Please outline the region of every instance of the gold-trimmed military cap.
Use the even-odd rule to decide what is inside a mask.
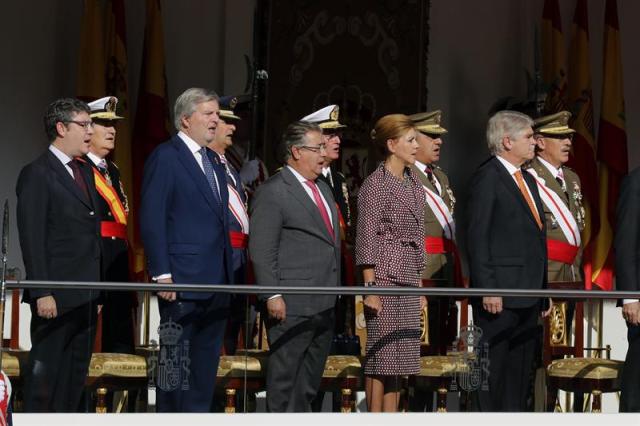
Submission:
[[[417,113],[409,116],[415,126],[416,130],[426,134],[433,135],[440,135],[448,133],[448,130],[444,128],[440,125],[441,121],[442,111],[440,110],[436,110],[428,112],[421,113]]]
[[[548,135],[552,137],[560,135],[565,135],[575,133],[575,130],[568,127],[568,122],[571,116],[571,113],[567,111],[562,111],[551,115],[544,116],[534,120],[534,124],[533,129],[536,134]]]
[[[116,110],[118,99],[113,96],[107,96],[89,103],[88,105],[91,111],[90,116],[92,119],[111,120],[117,120],[125,118],[117,115],[116,114]]]
[[[317,124],[323,129],[335,129],[348,127],[339,122],[339,107],[336,105],[329,105],[302,118],[301,121],[305,121]]]
[[[241,120],[241,118],[237,115],[233,111],[238,102],[237,97],[233,96],[228,96],[224,97],[221,97],[219,101],[220,109],[218,114],[221,119],[225,120]]]

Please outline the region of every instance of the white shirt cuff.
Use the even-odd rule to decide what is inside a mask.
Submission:
[[[623,299],[623,304],[634,303],[640,301],[639,299]]]
[[[278,294],[271,296],[266,300],[271,300],[279,297],[283,297],[282,296],[281,294]]]
[[[156,282],[161,279],[168,279],[172,278],[172,274],[170,273],[164,273],[166,274],[161,274],[157,276],[152,277],[152,281]]]

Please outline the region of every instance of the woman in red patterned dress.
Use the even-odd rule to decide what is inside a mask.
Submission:
[[[424,266],[424,212],[425,198],[419,179],[408,167],[414,163],[417,147],[416,134],[410,119],[401,113],[383,116],[376,124],[371,137],[385,156],[385,160],[363,183],[358,196],[358,216],[356,246],[356,262],[362,269],[365,286],[420,286],[422,270]],[[369,295],[364,299],[367,334],[365,365],[365,387],[369,412],[397,411],[401,378],[419,373],[420,343],[420,311],[427,300],[422,296],[383,296]]]

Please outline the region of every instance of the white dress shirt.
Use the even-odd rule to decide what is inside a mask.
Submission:
[[[71,177],[75,179],[74,176],[73,171],[69,165],[69,164],[73,159],[52,144],[50,146],[49,144],[49,149],[64,166],[66,170],[67,170]]]
[[[515,177],[515,173],[520,170],[522,174],[523,173],[521,169],[515,166],[503,158],[498,155],[495,156],[507,170],[513,179],[519,189],[517,180]],[[526,180],[524,185],[535,207],[535,200],[533,197]]]
[[[427,165],[420,162],[416,160],[415,162],[415,166],[419,169],[422,174],[428,178],[428,176],[425,170],[427,166]],[[432,172],[433,180],[435,182],[435,186],[439,194],[442,195],[442,186],[434,172],[433,174]]]

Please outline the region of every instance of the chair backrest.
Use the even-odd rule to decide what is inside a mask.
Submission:
[[[553,308],[551,314],[544,320],[543,347],[543,362],[545,366],[549,365],[552,360],[567,356],[580,357],[584,357],[584,327],[583,323],[584,315],[584,300],[580,299],[575,299],[553,298]],[[584,289],[584,283],[580,281],[564,281],[562,282],[552,282],[548,283],[548,289],[565,290],[579,290]]]

